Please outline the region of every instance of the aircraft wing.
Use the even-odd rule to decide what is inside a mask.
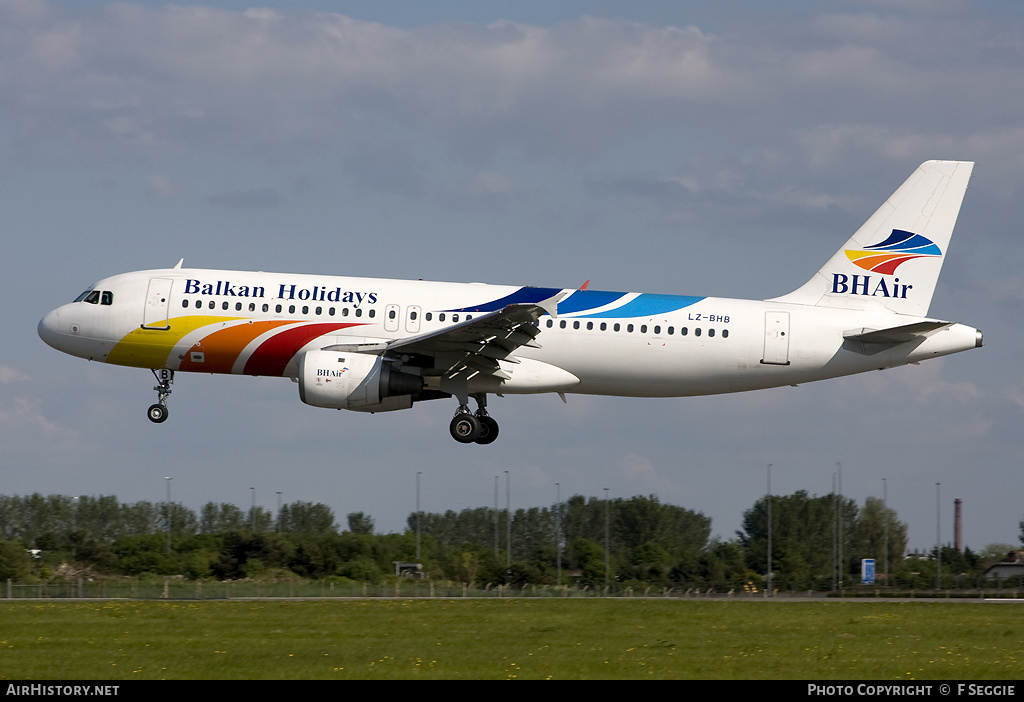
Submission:
[[[953,325],[953,323],[937,321],[926,321],[879,330],[865,328],[844,332],[844,340],[866,343],[892,345],[918,340],[922,340],[933,332]]]
[[[543,315],[557,316],[557,303],[566,293],[560,293],[541,302],[510,304],[498,310],[474,315],[472,319],[424,334],[390,341],[373,343],[331,345],[326,350],[377,354],[394,353],[427,357],[433,362],[425,374],[434,374],[452,378],[460,376],[471,377],[480,372],[504,379],[511,377],[499,367],[498,360],[519,364],[513,352],[520,347],[541,348],[534,338],[541,332],[533,323]]]

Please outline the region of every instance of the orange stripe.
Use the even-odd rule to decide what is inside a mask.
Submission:
[[[297,323],[297,321],[274,320],[272,321],[259,321],[231,326],[221,329],[206,336],[190,348],[185,358],[181,360],[179,370],[201,372],[230,374],[236,361],[248,344],[261,335],[280,326]]]

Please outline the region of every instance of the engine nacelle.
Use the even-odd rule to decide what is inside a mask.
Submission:
[[[411,407],[414,399],[423,390],[423,379],[418,376],[395,370],[390,362],[377,355],[349,352],[311,350],[300,356],[298,378],[300,398],[305,403],[316,407],[373,412],[407,409]]]

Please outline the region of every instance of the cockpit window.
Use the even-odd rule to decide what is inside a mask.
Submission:
[[[85,302],[91,304],[101,304],[107,306],[113,305],[113,293],[109,291],[87,290],[76,298],[74,302]]]

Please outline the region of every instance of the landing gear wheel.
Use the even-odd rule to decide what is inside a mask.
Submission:
[[[162,423],[167,419],[168,411],[164,405],[158,404],[154,404],[149,407],[148,412],[148,417],[152,423]]]
[[[481,427],[479,435],[476,439],[474,443],[485,445],[494,442],[498,435],[498,423],[490,416],[485,415],[483,416],[478,416],[477,419]]]
[[[471,443],[476,442],[481,435],[481,423],[476,417],[468,413],[463,412],[456,415],[452,420],[450,426],[450,432],[452,437],[457,441],[461,443]]]

